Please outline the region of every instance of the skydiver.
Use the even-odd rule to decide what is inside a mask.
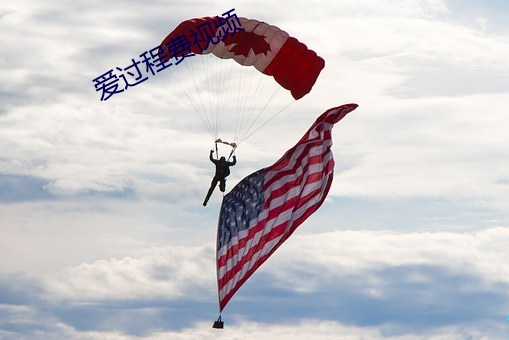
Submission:
[[[236,165],[236,157],[237,156],[233,155],[233,161],[231,162],[227,161],[223,155],[219,160],[213,158],[214,150],[210,150],[209,160],[215,164],[215,175],[212,180],[211,185],[208,191],[205,199],[202,206],[206,206],[206,205],[214,190],[219,181],[219,187],[221,192],[225,192],[226,184],[226,177],[230,175],[230,171],[229,167]]]

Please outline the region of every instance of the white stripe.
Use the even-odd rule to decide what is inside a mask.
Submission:
[[[247,255],[249,251],[252,247],[257,245],[264,234],[264,228],[258,232],[250,239],[246,242],[246,246],[238,249],[237,256],[228,259],[224,265],[218,269],[218,278],[222,279],[221,278],[238,263],[241,259]],[[227,244],[224,248],[231,248]]]
[[[284,168],[276,170],[269,171],[265,176],[265,181],[267,182],[271,180],[276,174],[282,171],[288,170],[293,168],[297,163],[298,158],[301,157],[307,147],[311,144],[319,143],[320,144],[314,147],[307,151],[307,156],[302,160],[303,162],[311,156],[315,156],[320,154],[332,146],[332,142],[330,139],[317,139],[319,140],[307,141],[299,145],[295,150],[289,160],[288,164]],[[323,138],[324,132],[322,132],[321,137]],[[332,124],[325,124],[328,125],[332,127]],[[327,129],[323,130],[326,131]]]
[[[251,223],[249,229],[242,230],[238,232],[237,236],[232,237],[229,242],[221,247],[217,252],[217,257],[218,259],[226,254],[229,248],[231,248],[233,245],[238,244],[239,240],[248,236],[249,230],[251,227]]]
[[[303,166],[299,166],[294,172],[282,177],[273,183],[267,188],[267,192],[271,192],[279,189],[289,182],[295,180],[300,177],[304,175],[304,163]],[[319,173],[323,171],[324,167],[329,161],[333,159],[332,152],[323,153],[323,161],[319,163],[311,165],[307,168],[306,174],[310,175],[315,173]],[[309,158],[307,156],[305,160]],[[303,162],[306,163],[306,161]]]
[[[263,248],[259,251],[253,255],[252,259],[256,259],[257,260],[252,260],[244,264],[241,271],[237,272],[223,287],[224,288],[219,291],[219,295],[221,299],[228,294],[228,293],[235,285],[238,281],[242,279],[249,270],[253,268],[253,267],[257,262],[259,258],[269,253],[273,248],[279,241],[284,235],[280,235],[280,236],[269,242],[265,244]]]
[[[280,187],[289,180],[294,179],[299,175],[303,173],[304,166],[308,163],[311,157],[320,156],[326,156],[326,150],[319,149],[315,149],[308,153],[302,158],[302,164],[297,164],[293,162],[289,164],[284,168],[280,170],[273,170],[266,173],[265,180],[265,184],[273,180],[275,176],[280,174],[280,172],[291,171],[283,177],[276,180],[267,187],[267,191],[276,189]]]

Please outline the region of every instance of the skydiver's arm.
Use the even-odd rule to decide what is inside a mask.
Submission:
[[[233,162],[229,162],[230,167],[231,166],[234,166],[236,163],[236,157],[237,156],[233,155]]]
[[[215,163],[213,157],[213,152],[215,151],[211,150],[210,149],[210,153],[209,158],[211,162]]]

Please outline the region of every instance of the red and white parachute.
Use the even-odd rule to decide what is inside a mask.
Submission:
[[[181,88],[194,110],[198,114],[214,140],[222,138],[238,145],[292,103],[310,92],[325,64],[324,60],[298,40],[276,26],[258,20],[239,17],[241,30],[226,35],[214,26],[214,16],[185,20],[167,35],[160,45],[164,52],[168,52],[166,45],[181,36],[198,32],[200,27],[207,25],[211,30],[215,44],[195,39],[189,50],[197,56],[183,58],[183,62],[170,68],[175,81]]]

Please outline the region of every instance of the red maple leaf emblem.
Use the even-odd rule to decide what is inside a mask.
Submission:
[[[268,51],[270,51],[270,44],[265,40],[264,36],[261,36],[253,32],[237,31],[233,36],[229,36],[225,38],[224,42],[226,46],[235,45],[228,50],[238,55],[242,55],[247,57],[251,49],[256,55],[262,53],[266,56]]]

